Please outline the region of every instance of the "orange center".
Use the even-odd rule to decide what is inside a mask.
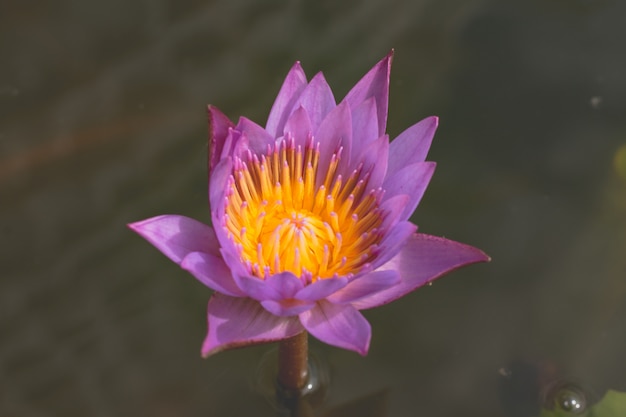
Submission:
[[[236,159],[233,173],[230,179],[230,188],[227,192],[226,225],[229,235],[239,249],[241,261],[247,265],[253,274],[261,278],[277,273],[288,271],[311,282],[336,275],[343,276],[356,273],[375,256],[381,233],[378,229],[383,220],[383,214],[378,205],[382,193],[381,189],[365,192],[368,174],[362,172],[360,167],[354,170],[345,181],[336,171],[341,157],[341,149],[333,155],[322,181],[316,182],[319,160],[319,148],[310,141],[303,150],[290,139],[282,141],[259,158],[254,154],[246,160]]]

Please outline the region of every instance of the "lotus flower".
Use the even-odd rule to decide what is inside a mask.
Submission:
[[[208,333],[201,349],[204,357],[226,349],[285,339],[306,331],[325,343],[367,355],[372,328],[360,311],[384,305],[461,266],[489,260],[488,256],[476,248],[439,237],[416,233],[417,227],[408,220],[416,208],[433,174],[435,163],[424,161],[439,120],[430,116],[407,129],[390,143],[386,130],[391,53],[369,71],[338,105],[321,72],[308,81],[299,61],[291,68],[273,105],[265,128],[242,116],[236,125],[215,107],[209,106],[210,131],[209,192],[212,227],[180,215],[161,215],[128,225],[214,292],[208,303]]]

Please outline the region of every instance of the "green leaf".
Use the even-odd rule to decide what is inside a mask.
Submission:
[[[626,416],[626,393],[609,390],[605,395],[600,402],[591,407],[589,417],[603,417],[622,416]]]

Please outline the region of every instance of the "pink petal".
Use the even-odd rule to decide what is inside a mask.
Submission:
[[[332,303],[336,303],[340,304],[351,303],[370,296],[384,290],[397,284],[401,281],[399,274],[393,270],[385,270],[383,271],[375,271],[360,277],[350,282],[347,286],[328,297],[327,300]]]
[[[378,270],[395,270],[400,274],[401,282],[392,287],[353,303],[354,306],[360,310],[375,307],[389,303],[453,270],[463,266],[479,262],[486,262],[491,259],[482,251],[471,246],[442,238],[423,234],[414,234],[396,256]]]
[[[314,307],[316,303],[292,299],[287,300],[282,300],[278,301],[272,300],[265,300],[260,302],[263,307],[272,314],[283,317],[296,316]]]
[[[359,311],[350,305],[336,305],[322,300],[312,309],[300,314],[300,320],[305,329],[318,339],[325,343],[342,348],[355,351],[364,356],[367,354],[371,337],[371,326]]]
[[[419,162],[424,162],[436,130],[438,125],[438,118],[433,116],[427,118],[408,128],[392,141],[389,150],[389,162],[388,175],[392,175],[406,166]]]
[[[402,213],[399,219],[408,219],[415,210],[419,203],[427,187],[434,172],[436,165],[434,162],[419,162],[405,167],[386,177],[382,187],[385,189],[385,198],[389,198],[395,195],[405,194],[409,196],[409,200]]]
[[[251,276],[234,274],[233,277],[238,287],[250,298],[258,301],[269,300],[280,300],[283,298],[278,290],[272,286],[267,284],[263,279],[255,276]]]
[[[377,269],[395,256],[405,244],[408,239],[417,231],[417,226],[408,221],[400,221],[392,226],[391,228],[383,238],[378,249],[379,252],[376,258],[372,263],[373,268]]]
[[[360,157],[353,161],[352,166],[357,161],[363,164],[363,172],[369,172],[370,175],[368,183],[368,188],[377,188],[381,186],[386,175],[387,169],[387,160],[389,145],[389,139],[387,135],[384,135],[364,146],[363,152]]]
[[[379,132],[376,101],[374,97],[370,97],[364,101],[355,108],[352,108],[352,121],[353,139],[355,151],[361,147],[380,137]]]
[[[178,264],[190,253],[195,252],[201,252],[217,256],[219,256],[219,244],[212,228],[196,220],[184,216],[176,215],[162,215],[137,222],[128,224],[128,227],[144,238],[158,249],[169,258]]]
[[[216,155],[211,157],[215,159],[215,160],[209,171],[209,178],[210,178],[215,167],[219,162],[232,156],[236,147],[241,147],[241,132],[233,128],[229,128],[224,142],[222,145],[220,154],[214,154]],[[242,140],[246,141],[246,147],[247,145],[247,141],[245,138]]]
[[[330,163],[332,155],[342,148],[342,157],[340,161],[338,171],[341,172],[346,169],[349,164],[349,158],[351,150],[352,136],[352,130],[351,114],[349,106],[344,102],[342,102],[330,112],[322,122],[317,132],[315,134],[315,141],[320,144],[320,153],[319,162],[316,180],[316,185],[322,184]]]
[[[271,109],[266,126],[267,132],[275,138],[280,136],[287,120],[290,115],[294,105],[307,84],[306,76],[299,62],[296,62],[287,75]]]
[[[348,281],[347,277],[333,277],[335,278],[320,279],[306,286],[295,295],[296,299],[307,301],[316,301],[325,298],[330,295],[339,290],[347,285]]]
[[[220,242],[224,242],[220,250],[221,257],[224,261],[230,270],[231,274],[237,283],[236,277],[248,276],[249,272],[246,267],[242,262],[239,253],[232,240],[227,237],[224,229],[217,227],[216,233]]]
[[[209,171],[210,173],[219,160],[229,131],[234,125],[220,110],[213,106],[208,106],[209,122]]]
[[[298,107],[289,118],[285,126],[284,131],[284,135],[290,134],[293,139],[296,146],[301,146],[304,150],[304,145],[306,145],[308,139],[312,134],[313,130],[312,129],[310,120],[306,110],[302,107]]]
[[[214,293],[208,304],[208,332],[202,347],[202,356],[206,357],[224,350],[255,344],[271,342],[288,338],[300,333],[303,329],[297,318],[279,317],[272,314],[263,309],[259,303],[247,298],[236,298],[217,293]]]
[[[409,195],[400,194],[400,195],[393,196],[385,200],[380,204],[379,208],[385,213],[383,222],[381,226],[381,229],[385,230],[390,227],[397,223],[400,218],[400,214],[405,211],[404,210],[409,200]]]
[[[239,150],[241,153],[237,155],[241,158],[245,155],[240,154],[247,151],[249,148],[255,154],[265,153],[268,145],[274,145],[274,137],[267,132],[264,128],[247,118],[241,117],[236,127],[247,140],[246,147]]]
[[[265,279],[266,284],[275,289],[281,299],[293,298],[304,286],[303,282],[297,276],[290,272],[286,271],[284,272],[272,275]]]
[[[189,272],[202,283],[215,291],[228,295],[238,297],[242,297],[244,294],[237,286],[234,281],[229,268],[221,258],[209,254],[198,252],[192,252],[182,260],[181,267]]]
[[[295,107],[303,107],[307,113],[314,131],[319,127],[322,121],[332,109],[336,107],[336,103],[331,89],[324,77],[322,73],[317,73],[303,91],[296,103]]]
[[[387,117],[389,88],[389,80],[393,50],[388,55],[374,66],[351,90],[346,96],[344,100],[348,102],[351,108],[355,108],[367,99],[371,97],[375,97],[378,114],[378,132],[377,137],[381,136],[385,133]]]
[[[225,195],[228,179],[232,173],[232,158],[229,157],[221,160],[217,163],[210,175],[209,184],[209,203],[212,211],[217,212],[224,203],[223,199]]]

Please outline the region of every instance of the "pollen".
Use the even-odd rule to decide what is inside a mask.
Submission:
[[[288,271],[309,282],[336,276],[349,276],[360,271],[376,257],[378,244],[382,236],[380,228],[385,216],[379,205],[383,192],[381,188],[367,189],[369,173],[360,166],[342,176],[339,170],[342,153],[341,147],[332,155],[324,172],[320,173],[320,146],[311,137],[303,147],[297,146],[290,136],[286,134],[286,138],[268,147],[267,151],[259,156],[249,152],[242,158],[235,158],[233,172],[227,184],[225,214],[223,224],[230,238],[238,249],[241,261],[251,273],[262,279],[277,273]]]

